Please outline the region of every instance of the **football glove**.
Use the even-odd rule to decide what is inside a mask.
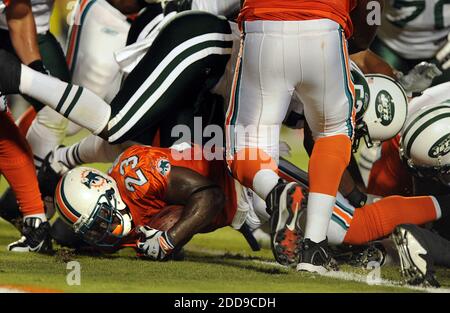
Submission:
[[[418,64],[405,75],[400,74],[399,76],[397,72],[397,77],[399,82],[407,93],[420,93],[431,86],[433,79],[438,76],[442,75],[442,71],[434,64],[426,62],[422,62]]]
[[[141,237],[137,243],[138,252],[150,259],[159,261],[163,260],[173,251],[174,247],[169,237],[168,233],[146,226],[142,226],[138,228],[138,232],[141,233]]]

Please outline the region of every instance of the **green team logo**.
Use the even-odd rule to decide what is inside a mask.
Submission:
[[[162,158],[163,159],[159,159],[157,163],[157,168],[158,172],[164,176],[165,176],[169,173],[171,168],[169,160]]]
[[[432,158],[436,158],[441,157],[447,155],[450,151],[450,134],[446,134],[433,144],[428,153],[428,156]]]
[[[375,109],[377,118],[378,118],[383,126],[387,126],[391,124],[394,118],[395,114],[395,106],[391,95],[385,90],[381,90],[376,97],[375,104]]]
[[[368,107],[370,99],[370,90],[367,82],[364,76],[359,73],[358,71],[352,70],[351,73],[352,80],[354,84],[355,90],[355,102],[356,120],[358,121],[362,119]]]

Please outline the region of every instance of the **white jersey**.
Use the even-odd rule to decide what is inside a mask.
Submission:
[[[438,105],[444,102],[450,102],[450,82],[446,82],[430,88],[424,91],[422,95],[411,100],[408,107],[408,116],[410,116],[425,105]]]
[[[437,52],[446,41],[447,36],[450,31],[450,3],[442,0],[389,0],[387,3],[381,25],[378,31],[378,37],[389,47],[406,59],[426,59],[434,57]]]
[[[38,34],[44,34],[49,31],[50,25],[50,19],[51,13],[53,8],[54,0],[31,0],[32,9],[36,25],[36,29]],[[0,15],[0,29],[8,29],[6,18],[4,11]]]

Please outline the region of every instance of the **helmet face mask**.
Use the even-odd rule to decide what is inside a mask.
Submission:
[[[65,221],[71,225],[76,233],[79,234],[84,241],[91,245],[103,248],[108,247],[115,247],[131,230],[131,217],[129,212],[121,198],[114,180],[109,176],[95,169],[83,167],[79,167],[68,172],[61,179],[57,187],[55,195],[55,206]]]
[[[74,225],[75,232],[80,234],[82,236],[83,240],[92,245],[100,247],[111,247],[116,245],[123,237],[123,226],[125,222],[123,216],[119,211],[115,209],[117,204],[115,197],[113,197],[114,189],[109,189],[106,194],[100,196],[96,206],[91,215],[87,220],[83,218],[79,219]]]

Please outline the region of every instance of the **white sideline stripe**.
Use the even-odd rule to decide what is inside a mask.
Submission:
[[[402,288],[430,293],[450,293],[450,288],[428,288],[408,285],[403,283],[399,281],[395,281],[383,279],[382,278],[380,283],[371,285],[372,286],[382,286],[391,287]],[[348,281],[350,281],[367,284],[367,276],[359,274],[341,271],[335,271],[333,272],[329,272],[321,276]],[[207,253],[214,256],[222,256],[227,253],[227,251],[203,249],[195,249],[189,248],[188,250],[196,252],[202,252]],[[276,268],[282,268],[288,270],[288,267],[285,266],[273,261],[253,260],[247,260],[260,264],[272,266]]]
[[[156,68],[151,74],[145,81],[137,91],[129,100],[125,106],[121,110],[124,116],[133,106],[133,105],[159,76],[162,72],[179,54],[197,44],[204,42],[213,40],[232,41],[232,34],[214,33],[209,33],[192,38],[184,42],[175,48],[160,62]],[[109,126],[112,127],[120,120],[112,119]]]
[[[25,291],[18,289],[4,287],[0,287],[0,293],[26,293]]]
[[[206,56],[214,54],[219,55],[231,54],[231,48],[208,47],[195,53],[181,62],[167,77],[164,81],[152,95],[145,102],[138,110],[118,131],[114,132],[112,136],[109,137],[109,142],[113,142],[120,138],[136,124],[142,117],[154,104],[170,86],[183,71],[190,65]],[[121,120],[121,118],[127,113],[122,110],[119,113],[108,125],[110,129]]]
[[[380,283],[369,285],[371,286],[384,286],[389,287],[404,288],[419,291],[431,293],[450,293],[450,289],[446,288],[438,288],[413,286],[405,284],[399,281],[395,281],[383,279],[381,279]],[[368,284],[367,281],[367,276],[359,274],[342,271],[331,271],[321,276],[355,282]],[[258,263],[280,267],[285,267],[275,262],[256,260],[252,260]]]

